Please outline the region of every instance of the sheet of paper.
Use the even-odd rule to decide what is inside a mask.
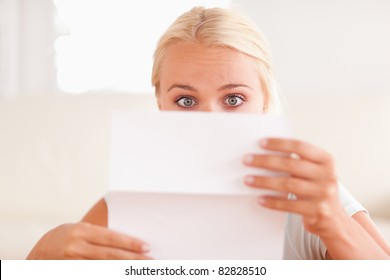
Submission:
[[[243,156],[248,153],[262,153],[258,143],[262,137],[288,137],[290,131],[284,119],[274,117],[248,114],[161,112],[151,113],[129,112],[114,112],[112,126],[109,190],[107,197],[109,227],[147,241],[151,246],[151,256],[157,259],[281,259],[284,234],[284,213],[265,209],[257,203],[258,196],[266,192],[247,187],[243,183],[244,176],[248,174],[270,174],[265,171],[246,167],[242,163]]]

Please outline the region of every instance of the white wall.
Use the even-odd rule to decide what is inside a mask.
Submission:
[[[53,24],[54,13],[55,11],[51,0],[0,0],[0,95],[31,94],[52,92],[56,92],[56,72],[54,60],[53,43],[56,36],[55,28]]]
[[[265,34],[270,43],[279,84],[286,95],[292,93],[353,94],[390,93],[390,1],[381,0],[258,0],[232,0],[234,4],[240,6],[243,11],[250,16]]]
[[[344,95],[390,93],[390,17],[390,1],[382,0],[259,0],[232,0],[233,5],[237,5],[254,20],[269,40],[276,68],[277,79],[282,90],[287,96],[293,93],[326,94],[340,94]],[[0,0],[0,94],[11,93],[51,92],[56,91],[56,71],[53,59],[53,39],[56,35],[53,26],[48,28],[52,20],[54,7],[51,0]]]
[[[122,0],[56,0],[0,0],[0,95],[34,95],[63,92],[74,93],[91,90],[110,89],[131,92],[153,92],[150,83],[151,65],[155,43],[168,25],[181,13],[195,5],[218,6],[228,6],[229,0],[167,0],[163,1],[151,0],[136,1]]]

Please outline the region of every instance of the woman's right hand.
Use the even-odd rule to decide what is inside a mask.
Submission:
[[[104,260],[113,259],[131,259],[148,260],[152,258],[144,254],[149,253],[149,246],[141,240],[110,230],[105,227],[83,222],[72,224],[63,224],[53,229],[44,235],[33,248],[26,259],[100,259]]]

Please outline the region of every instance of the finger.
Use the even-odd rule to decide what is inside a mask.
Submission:
[[[321,198],[322,193],[318,191],[318,186],[309,181],[294,177],[290,177],[286,176],[282,177],[253,176],[252,176],[245,176],[245,182],[247,185],[255,188],[266,189],[285,192],[288,193],[292,193],[301,198],[309,198],[307,197],[316,198]]]
[[[89,224],[84,224],[86,228],[86,240],[90,243],[102,246],[107,246],[115,248],[119,248],[121,249],[138,253],[145,253],[149,252],[149,245],[145,242],[139,239],[117,232],[111,230],[104,227],[97,226]]]
[[[292,158],[279,155],[247,155],[244,159],[244,164],[253,167],[261,168],[286,173],[296,177],[304,178],[309,179],[318,179],[319,175],[324,174],[322,166],[309,161]]]
[[[332,162],[331,156],[325,151],[315,146],[303,141],[290,139],[278,138],[268,138],[266,139],[262,139],[260,142],[261,147],[268,150],[283,152],[285,153],[298,155],[301,158],[305,159],[318,163],[326,164],[324,163]]]
[[[102,246],[85,242],[79,245],[80,254],[86,259],[97,260],[150,260],[153,259],[149,256],[142,254],[125,250],[118,248]]]
[[[291,200],[277,197],[273,196],[263,196],[259,198],[259,203],[263,206],[271,209],[299,214],[305,216],[309,216],[313,215],[314,212],[315,214],[315,205],[313,201],[305,200]]]

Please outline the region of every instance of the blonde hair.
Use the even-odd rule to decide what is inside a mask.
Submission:
[[[158,42],[154,55],[154,59],[152,73],[152,84],[155,88],[156,95],[160,89],[160,71],[167,49],[173,44],[179,42],[187,42],[200,43],[209,46],[218,46],[227,47],[240,52],[252,58],[257,69],[258,69],[261,83],[264,93],[264,111],[268,112],[281,113],[281,105],[276,86],[271,62],[266,40],[254,24],[248,19],[242,15],[228,9],[216,8],[207,9],[203,7],[195,7],[177,18],[162,36]]]

